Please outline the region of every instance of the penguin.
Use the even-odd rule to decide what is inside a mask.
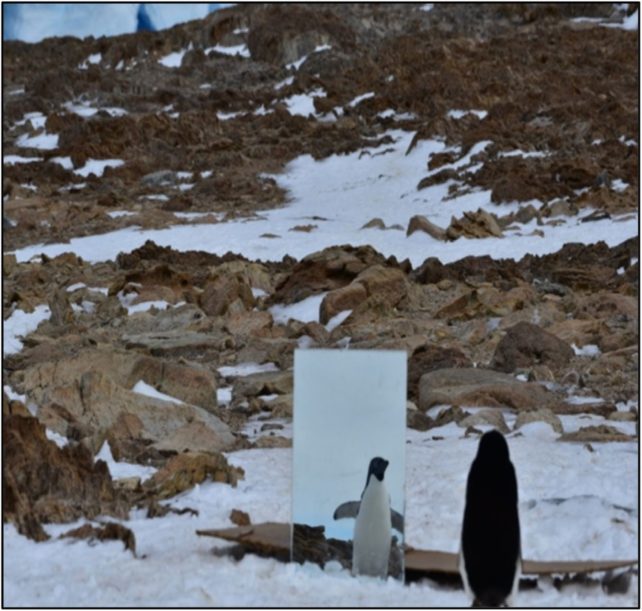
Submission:
[[[507,442],[500,432],[492,430],[482,436],[468,476],[459,563],[459,568],[465,590],[473,599],[473,606],[496,607],[511,605],[518,587],[521,570],[521,555],[517,481],[514,468],[510,460]]]
[[[353,539],[353,550],[352,575],[368,575],[383,578],[387,578],[391,545],[392,527],[403,534],[403,516],[391,508],[389,495],[384,482],[384,475],[389,462],[381,457],[374,457],[370,462],[365,486],[360,501],[352,501],[344,503],[335,509],[334,520],[352,517],[356,518]]]

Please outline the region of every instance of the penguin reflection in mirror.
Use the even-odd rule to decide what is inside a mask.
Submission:
[[[521,564],[520,533],[518,510],[518,496],[516,474],[510,459],[507,442],[500,432],[492,429],[481,437],[476,456],[470,468],[467,485],[459,567],[466,591],[473,600],[473,606],[493,607],[510,606],[518,587]]]
[[[391,508],[389,495],[384,480],[385,472],[389,462],[381,457],[374,457],[370,462],[365,486],[360,501],[352,501],[341,504],[334,512],[334,519],[356,518],[353,539],[352,575],[366,575],[387,578],[389,561],[391,546],[392,528],[403,534],[403,516]]]

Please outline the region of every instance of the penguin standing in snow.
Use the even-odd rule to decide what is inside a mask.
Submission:
[[[353,575],[368,575],[383,578],[387,578],[391,545],[392,527],[403,534],[403,516],[390,508],[390,498],[384,482],[384,475],[389,462],[381,457],[375,457],[370,462],[365,486],[360,501],[353,501],[341,504],[334,512],[334,519],[356,517],[353,540],[353,554],[352,571]]]
[[[468,476],[459,567],[465,589],[473,599],[473,606],[496,607],[510,605],[519,583],[521,559],[517,482],[514,468],[510,460],[508,446],[504,437],[499,431],[491,430],[481,437],[476,457],[473,462]]]

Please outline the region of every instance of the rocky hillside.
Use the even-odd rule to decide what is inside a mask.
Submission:
[[[337,154],[385,151],[393,128],[415,133],[408,151],[429,138],[446,143],[446,151],[429,157],[416,182],[417,193],[447,182],[448,201],[487,189],[494,209],[453,215],[450,225],[439,227],[420,214],[398,228],[373,217],[371,228],[428,233],[435,243],[495,239],[516,226],[538,232],[570,220],[623,222],[635,216],[639,198],[638,32],[615,28],[626,16],[605,3],[500,5],[437,4],[430,10],[399,4],[239,5],[169,30],[97,39],[58,38],[35,44],[3,42],[3,319],[45,308],[47,319],[3,355],[4,517],[30,538],[48,538],[42,524],[107,514],[122,519],[133,506],[167,512],[158,502],[209,478],[234,485],[243,475],[221,452],[290,446],[293,349],[302,346],[405,349],[408,354],[408,427],[425,432],[455,420],[469,436],[488,423],[506,432],[533,421],[549,422],[563,443],[633,441],[633,430],[617,428],[623,422],[637,423],[639,352],[639,241],[634,237],[618,245],[568,243],[554,253],[506,260],[474,255],[448,264],[429,254],[421,265],[385,256],[368,246],[337,245],[295,260],[251,261],[237,253],[212,255],[205,243],[183,252],[149,242],[110,261],[88,262],[72,252],[24,260],[11,253],[28,245],[57,243],[134,226],[146,229],[257,218],[257,212],[288,205],[288,194],[273,177],[304,153],[318,160]],[[113,478],[96,456],[106,440],[114,459],[159,468],[150,479]],[[275,308],[322,295],[318,322],[276,319]],[[601,424],[564,431],[560,415],[601,416]],[[292,229],[312,233],[323,214],[302,222]],[[498,407],[513,409],[518,421],[509,427]],[[240,373],[246,363],[259,364],[249,376]]]

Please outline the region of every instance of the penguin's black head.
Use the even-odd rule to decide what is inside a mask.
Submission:
[[[368,482],[371,475],[374,475],[379,481],[383,481],[384,478],[384,474],[389,463],[390,462],[380,457],[374,457],[370,462],[368,474],[367,481]]]
[[[509,460],[509,451],[507,443],[503,435],[498,430],[492,430],[485,433],[481,438],[478,449],[477,457],[483,461],[503,462]]]

